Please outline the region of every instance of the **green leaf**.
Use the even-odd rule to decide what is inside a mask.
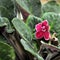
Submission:
[[[12,47],[5,43],[1,42],[0,43],[0,60],[15,60],[15,56],[14,49]]]
[[[7,42],[4,36],[0,35],[0,42],[2,42],[7,43]]]
[[[0,27],[7,26],[5,28],[8,33],[12,33],[14,30],[12,28],[8,19],[4,17],[0,17]]]
[[[9,16],[9,12],[8,11],[4,6],[0,6],[0,18],[1,16],[4,17],[8,17]]]
[[[29,43],[22,39],[20,41],[21,43],[24,47],[24,49],[31,53],[33,55],[39,59],[37,60],[43,60],[43,58],[32,48],[29,44]]]
[[[36,16],[40,16],[41,14],[41,5],[40,0],[16,0],[16,1],[21,8],[23,8],[23,10],[25,10],[27,12]]]
[[[60,40],[60,32],[59,34],[60,30],[60,24],[59,26],[60,22],[60,15],[57,14],[53,12],[47,12],[49,13],[45,13],[42,17],[43,20],[46,20],[47,19],[49,23],[50,27],[50,29],[51,33],[56,32],[57,34],[58,39]]]
[[[41,4],[40,0],[27,0],[27,2],[29,9],[31,13],[32,14],[36,16],[40,17],[41,13]]]
[[[6,40],[1,34],[0,37],[0,60],[15,60],[15,56],[14,49],[9,45],[8,45]]]
[[[15,28],[21,36],[21,37],[30,41],[32,40],[32,36],[31,33],[32,35],[30,28],[20,19],[14,18],[12,21],[13,24]]]
[[[26,11],[30,13],[29,9],[27,5],[27,0],[16,0],[17,3]]]
[[[6,17],[10,19],[11,19],[15,16],[14,11],[14,5],[12,1],[13,0],[0,0],[0,7],[1,5],[0,10],[0,14],[2,17]]]
[[[27,19],[26,24],[30,27],[31,31],[34,31],[35,27],[35,25],[41,22],[42,20],[42,19],[32,15],[29,15]]]
[[[60,13],[60,5],[55,2],[57,1],[53,0],[55,1],[50,1],[47,3],[43,5],[42,6],[41,10],[42,8],[41,12],[42,10],[42,15],[46,12],[54,12],[58,14]]]

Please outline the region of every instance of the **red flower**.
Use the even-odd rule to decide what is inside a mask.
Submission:
[[[36,39],[40,39],[44,37],[45,40],[49,40],[50,36],[49,27],[48,21],[46,20],[43,21],[43,22],[36,24],[35,28],[36,30],[36,34],[35,32]]]

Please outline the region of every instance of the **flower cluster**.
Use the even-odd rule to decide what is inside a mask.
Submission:
[[[35,28],[36,30],[36,34],[35,32],[36,39],[39,39],[44,38],[45,40],[49,40],[50,36],[49,27],[48,21],[46,20],[45,20],[40,23],[36,24]]]

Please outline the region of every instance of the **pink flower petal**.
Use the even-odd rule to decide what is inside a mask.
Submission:
[[[43,36],[43,32],[37,32],[35,33],[36,39],[41,39]]]
[[[49,25],[45,26],[46,30],[47,31],[49,31]]]
[[[50,37],[50,33],[48,31],[44,33],[44,37],[46,41],[48,41]]]
[[[48,25],[48,21],[46,20],[45,19],[42,23],[43,26],[47,26]]]
[[[41,30],[41,28],[42,24],[40,23],[38,23],[35,27],[35,28],[37,32]]]

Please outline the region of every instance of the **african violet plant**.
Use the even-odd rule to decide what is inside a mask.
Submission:
[[[60,21],[60,17],[59,13],[60,11],[58,11],[58,7],[60,10],[59,6],[60,7],[59,3],[58,5],[55,1],[50,1],[47,3],[43,5],[41,5],[40,0],[34,0],[36,1],[30,0],[12,0],[6,1],[8,0],[2,0],[1,2],[0,0],[1,5],[0,3],[0,13],[1,11],[0,16],[1,14],[0,19],[0,52],[1,50],[0,54],[1,52],[0,56],[0,60],[56,60],[60,59],[60,24],[59,26]],[[21,16],[22,14],[22,18],[24,19],[21,19]],[[56,6],[57,8],[55,11]],[[53,6],[51,7],[51,4]],[[21,12],[21,15],[18,15],[20,14]],[[53,8],[54,9],[50,9],[52,8]]]

